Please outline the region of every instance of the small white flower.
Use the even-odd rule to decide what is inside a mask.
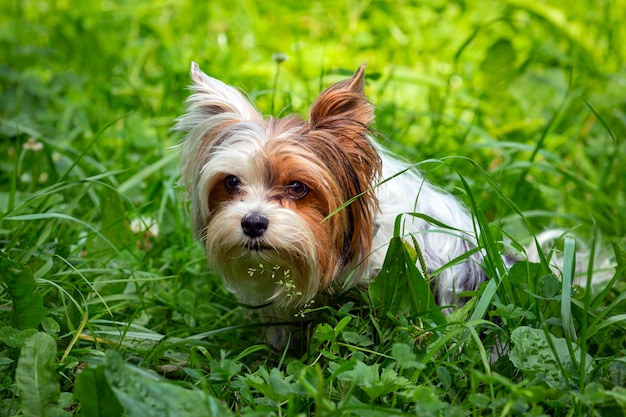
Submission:
[[[36,138],[32,137],[30,137],[27,142],[23,144],[24,149],[35,152],[38,152],[42,150],[44,146],[43,143],[39,142]]]
[[[152,240],[158,237],[159,231],[158,225],[154,219],[142,216],[134,219],[130,222],[130,229],[137,237],[137,245],[140,250],[148,250],[152,248]]]
[[[295,317],[305,318],[306,314],[305,310],[309,309],[315,302],[314,298],[303,305],[302,309],[300,309],[295,315]]]
[[[159,229],[158,225],[154,219],[145,216],[141,216],[130,221],[130,227],[131,231],[135,234],[144,234],[145,237],[157,237],[159,234]]]
[[[265,275],[269,275],[270,279],[274,281],[277,286],[282,287],[284,293],[287,298],[300,297],[304,294],[300,291],[298,291],[297,287],[292,278],[290,280],[291,272],[289,269],[282,269],[282,278],[278,278],[276,274],[280,275],[282,267],[281,265],[273,265],[271,268],[259,262],[258,268],[253,267],[249,267],[247,272],[250,277]]]

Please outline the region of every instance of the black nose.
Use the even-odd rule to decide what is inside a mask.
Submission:
[[[244,234],[251,238],[257,238],[263,235],[269,224],[269,220],[265,217],[261,215],[257,214],[251,214],[243,217],[241,221],[241,226]]]

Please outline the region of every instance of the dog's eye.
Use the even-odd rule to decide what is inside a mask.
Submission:
[[[233,175],[229,175],[225,177],[223,181],[225,189],[230,193],[237,193],[241,184],[241,182],[239,178]]]
[[[308,191],[308,187],[304,184],[297,181],[289,183],[286,187],[286,191],[287,195],[293,199],[298,199],[302,198],[307,195]]]

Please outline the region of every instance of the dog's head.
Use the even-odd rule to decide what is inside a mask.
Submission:
[[[193,231],[204,245],[210,266],[222,276],[227,286],[242,302],[257,303],[272,299],[278,306],[303,305],[349,269],[355,267],[370,251],[377,201],[370,189],[380,173],[381,161],[368,135],[368,126],[373,120],[373,108],[364,96],[364,65],[350,79],[340,82],[322,92],[310,109],[308,120],[292,114],[283,118],[264,118],[238,90],[206,75],[194,62],[191,67],[192,93],[187,102],[186,112],[177,122],[175,129],[188,133],[182,144],[182,161],[183,179],[192,199]],[[355,196],[361,196],[350,204],[344,205]]]

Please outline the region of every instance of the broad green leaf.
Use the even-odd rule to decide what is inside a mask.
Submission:
[[[61,329],[60,325],[57,321],[50,317],[46,317],[41,321],[42,328],[47,334],[54,335],[58,333]]]
[[[284,376],[282,372],[277,368],[273,368],[270,373],[269,379],[269,383],[276,394],[283,396],[298,395],[302,395],[306,394],[306,392],[299,382],[292,382],[293,378],[293,375]]]
[[[19,329],[37,328],[41,321],[46,316],[46,310],[43,305],[43,299],[41,294],[36,292],[37,285],[32,273],[26,266],[16,264],[4,253],[0,252],[0,276],[7,287],[12,303],[12,322],[15,327]]]
[[[487,82],[501,86],[506,84],[514,71],[516,58],[516,52],[511,41],[505,38],[501,38],[495,42],[488,48],[486,57],[482,63],[481,68],[486,78]]]
[[[436,304],[429,284],[422,275],[415,264],[415,258],[411,255],[416,255],[416,249],[411,247],[398,237],[394,237],[391,242],[380,272],[369,287],[369,293],[373,303],[380,312],[379,318],[382,323],[386,322],[387,314],[396,314],[403,310],[411,309],[411,314],[426,313],[437,323],[441,324],[445,323],[445,318]]]
[[[105,378],[120,404],[124,407],[126,417],[227,417],[232,415],[228,409],[216,399],[199,390],[186,389],[162,379],[154,375],[125,364],[119,355],[113,351],[106,351],[103,365]]]
[[[74,390],[75,398],[80,401],[81,413],[80,415],[86,417],[116,417],[121,416],[124,410],[111,388],[106,378],[102,367],[90,367],[85,369],[77,376]]]
[[[8,326],[0,327],[0,339],[3,343],[12,348],[22,347],[23,343],[20,339],[20,332],[14,327]]]
[[[410,346],[406,344],[399,343],[395,343],[392,348],[391,356],[397,361],[398,365],[403,369],[409,369],[413,368],[422,369],[426,366],[424,364],[418,361],[416,356],[411,350]]]
[[[355,384],[366,393],[371,400],[375,400],[383,396],[391,393],[395,393],[404,388],[412,387],[408,379],[400,376],[397,373],[391,366],[379,371],[380,364],[367,365],[359,360],[353,370],[340,374],[338,379],[345,381],[349,381]]]
[[[373,345],[374,343],[369,337],[365,336],[353,331],[346,331],[342,333],[343,339],[348,343],[352,345],[362,346],[364,347]]]
[[[27,416],[50,416],[59,414],[61,410],[57,405],[60,394],[59,377],[56,371],[55,361],[56,353],[56,344],[53,338],[45,333],[37,333],[28,339],[20,354],[15,376],[23,414]]]
[[[15,348],[22,348],[25,344],[28,339],[38,332],[36,329],[28,329],[21,331],[13,327],[5,326],[0,329],[0,339],[8,346]]]
[[[438,412],[446,407],[446,403],[441,400],[441,396],[436,390],[436,389],[430,386],[425,385],[423,386],[418,386],[412,389],[404,391],[402,395],[410,399],[416,403],[416,415],[420,416],[423,415],[443,415],[436,412]]]
[[[403,282],[402,277],[406,269],[404,255],[403,241],[398,237],[394,237],[390,242],[388,250],[380,272],[370,285],[368,290],[373,304],[380,313],[379,320],[384,324],[388,312],[397,312],[400,308],[405,293],[406,285],[406,281]]]
[[[512,363],[529,378],[537,378],[544,381],[552,388],[564,388],[567,380],[577,372],[575,366],[580,363],[581,352],[578,347],[573,347],[574,358],[571,357],[567,340],[555,337],[543,330],[522,326],[514,330],[511,334],[511,340],[514,344],[509,357]],[[586,353],[585,362],[587,371],[591,371],[593,358]]]
[[[584,394],[585,400],[591,403],[600,404],[605,401],[605,389],[600,383],[596,382],[589,383],[585,387]]]
[[[347,317],[342,318],[335,327],[334,332],[335,332],[335,336],[338,336],[344,329],[349,323],[351,321],[351,317],[349,316],[345,316]]]
[[[410,297],[412,309],[412,313],[415,314],[426,312],[437,324],[441,325],[446,322],[445,317],[437,305],[429,283],[425,278],[416,265],[416,260],[412,257],[410,252],[407,248],[408,245],[404,245],[404,251],[406,263],[406,281],[408,285],[408,293]],[[414,242],[416,252],[420,250],[415,239]],[[420,253],[416,254],[421,257]]]
[[[329,324],[325,323],[320,323],[315,330],[315,338],[320,341],[335,340],[336,337],[334,329]]]

